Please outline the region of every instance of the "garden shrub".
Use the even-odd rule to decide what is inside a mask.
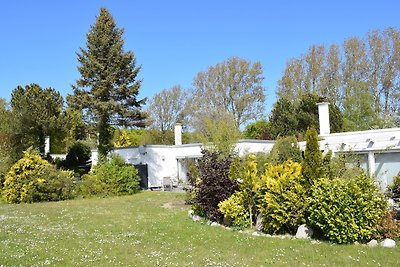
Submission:
[[[218,204],[219,209],[228,221],[232,221],[232,225],[240,228],[244,228],[249,227],[251,223],[250,214],[246,205],[245,201],[245,197],[242,191],[237,191],[227,199],[223,201]]]
[[[376,233],[374,236],[375,239],[383,239],[387,238],[394,239],[399,239],[400,237],[400,221],[396,220],[395,212],[388,212],[380,221],[376,228]]]
[[[72,172],[59,170],[53,165],[41,158],[39,154],[28,150],[21,159],[14,164],[6,175],[4,185],[2,192],[2,197],[6,202],[11,203],[50,201],[55,201],[73,198],[74,194],[74,183],[75,183]]]
[[[258,190],[260,195],[258,202],[258,208],[260,213],[264,216],[263,227],[264,231],[271,234],[282,233],[293,233],[297,230],[298,226],[305,222],[306,198],[306,190],[303,186],[304,181],[301,172],[301,164],[289,160],[280,165],[269,165],[261,179]]]
[[[221,222],[223,218],[223,214],[219,211],[218,204],[224,200],[229,198],[238,188],[237,181],[231,180],[229,177],[229,171],[232,160],[231,156],[223,156],[220,152],[203,150],[203,157],[198,162],[199,177],[195,184],[193,202],[198,212],[205,215],[208,219]]]
[[[347,152],[345,153],[338,153],[328,161],[326,158],[328,155],[325,156],[324,161],[326,176],[331,179],[337,178],[346,179],[356,177],[364,173],[363,169],[359,167],[359,156],[353,153]]]
[[[367,241],[375,234],[376,226],[384,215],[387,203],[384,197],[380,192],[373,179],[363,174],[355,178],[347,180],[322,178],[315,183],[311,190],[311,194],[308,211],[309,212],[308,221],[309,225],[314,228],[314,230],[325,238],[336,243],[351,243],[355,241]]]
[[[302,173],[305,180],[305,187],[309,188],[319,179],[326,176],[325,173],[325,168],[323,162],[322,153],[320,150],[318,140],[318,135],[316,130],[312,128],[307,130],[305,138],[306,140],[306,147],[304,153],[304,159],[302,163]]]
[[[114,154],[109,161],[104,162],[100,161],[93,169],[92,173],[83,175],[80,184],[80,192],[82,196],[98,195],[102,196],[117,195],[127,195],[137,193],[140,189],[140,178],[137,169],[133,166],[125,163],[125,161],[121,156]]]
[[[229,172],[229,177],[233,180],[239,182],[240,198],[242,204],[239,205],[243,206],[248,215],[246,214],[249,218],[243,218],[244,221],[248,221],[251,228],[253,221],[257,215],[256,202],[257,204],[257,186],[260,182],[260,178],[258,174],[258,167],[257,160],[258,160],[256,155],[251,154],[244,158],[235,158],[231,164]],[[239,200],[238,196],[235,196],[235,199]]]
[[[388,186],[387,191],[387,195],[388,197],[397,199],[400,198],[400,176],[396,176],[394,177],[393,178],[393,182],[392,184]]]
[[[91,150],[89,146],[79,141],[75,141],[69,148],[66,157],[65,161],[64,161],[60,164],[65,168],[73,171],[80,176],[84,174],[89,172],[90,168]]]
[[[290,159],[291,160],[299,163],[302,161],[302,157],[301,153],[296,137],[292,136],[288,136],[283,138],[281,137],[277,139],[271,151],[270,156],[270,160],[272,164],[281,164]]]

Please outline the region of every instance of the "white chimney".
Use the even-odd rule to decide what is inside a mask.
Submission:
[[[176,123],[175,126],[175,145],[182,145],[182,127],[181,123]]]
[[[49,152],[50,154],[50,136],[46,136],[45,139],[45,145],[44,152],[46,156]]]
[[[321,135],[325,135],[330,134],[330,130],[329,113],[329,103],[327,102],[323,102],[321,103],[317,103],[318,107],[319,118],[320,134]]]

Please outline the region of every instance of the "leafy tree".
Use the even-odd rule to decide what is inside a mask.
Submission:
[[[66,138],[66,146],[69,147],[69,144],[74,142],[78,140],[83,140],[86,138],[88,130],[82,117],[82,112],[79,110],[68,107],[65,111],[65,125],[67,129]]]
[[[5,99],[0,98],[0,190],[4,181],[4,176],[8,171],[8,170],[16,159],[15,151],[14,146],[15,148],[16,139],[13,133],[13,125],[14,119],[13,121],[12,113],[8,106],[8,104]]]
[[[262,75],[262,65],[258,62],[253,63],[237,57],[232,57],[225,61],[214,66],[209,67],[207,71],[198,73],[193,82],[193,89],[191,93],[191,100],[188,104],[188,111],[191,116],[192,125],[195,129],[199,121],[206,117],[210,118],[210,111],[221,114],[220,110],[226,111],[232,115],[237,128],[252,120],[256,119],[263,115],[265,98],[264,87],[262,83],[264,79]],[[211,119],[221,121],[217,117]]]
[[[312,127],[318,129],[319,129],[318,108],[317,103],[324,102],[328,100],[313,93],[305,93],[297,100],[290,100],[286,98],[280,98],[275,104],[270,116],[271,132],[272,138],[276,138],[280,136],[285,136],[296,135],[300,137],[304,135],[308,128]],[[342,114],[339,109],[335,104],[331,103],[329,106],[330,124],[331,132],[333,133],[342,131],[344,122]]]
[[[265,120],[258,120],[258,121],[248,124],[245,129],[244,136],[245,138],[252,139],[269,140],[273,139],[271,132],[271,123]]]
[[[395,118],[400,106],[398,84],[400,77],[400,52],[400,31],[395,28],[388,28],[382,31],[374,30],[368,33],[365,38],[353,37],[346,39],[341,47],[335,44],[330,45],[328,50],[325,46],[312,45],[307,53],[288,61],[281,79],[278,83],[277,94],[280,98],[299,99],[303,93],[314,93],[320,96],[326,97],[329,102],[338,106],[344,115],[344,127],[347,131],[368,129],[375,128],[392,127],[395,122]]]
[[[73,87],[74,95],[69,97],[69,102],[75,107],[84,110],[89,120],[97,126],[97,130],[99,134],[98,147],[99,155],[104,158],[112,147],[111,141],[113,136],[111,125],[138,126],[144,126],[145,115],[141,110],[141,106],[145,103],[145,99],[139,100],[137,98],[141,82],[137,77],[141,67],[136,67],[136,61],[133,53],[124,51],[123,29],[118,29],[112,16],[105,8],[100,8],[100,15],[96,18],[96,22],[91,27],[87,37],[86,49],[81,48],[78,54],[78,60],[80,64],[78,68],[81,76]]]
[[[318,179],[325,177],[325,170],[323,162],[322,153],[320,150],[318,140],[318,135],[316,130],[312,128],[307,130],[305,138],[306,138],[306,147],[304,153],[304,159],[302,163],[302,174],[305,180],[305,185],[308,190]]]
[[[277,138],[279,136],[287,136],[296,134],[297,124],[297,117],[295,112],[295,108],[291,101],[286,98],[280,98],[274,105],[270,115],[270,119],[272,134],[273,138]]]
[[[18,137],[19,143],[16,147],[19,153],[31,146],[38,149],[42,153],[44,153],[45,137],[48,136],[54,137],[58,135],[62,128],[60,122],[62,115],[63,99],[59,92],[52,88],[42,89],[38,84],[31,84],[24,87],[19,86],[12,91],[11,100],[11,107],[13,115],[13,119],[15,120],[13,132]]]
[[[179,122],[183,122],[184,116],[185,107],[187,100],[187,92],[184,90],[182,90],[180,85],[176,85],[169,89],[165,89],[160,92],[155,94],[149,102],[147,112],[151,121],[150,127],[157,130],[161,131],[161,144],[168,143],[173,143],[173,136],[171,140],[167,140],[168,132],[172,132],[176,123]]]
[[[218,113],[209,113],[216,116],[207,117],[202,120],[201,130],[197,134],[198,138],[203,144],[208,149],[212,151],[217,151],[225,155],[230,155],[234,153],[235,146],[237,142],[241,135],[240,131],[235,125],[233,116],[229,113],[222,111]],[[213,120],[212,117],[217,117],[221,120]]]
[[[344,98],[343,102],[345,122],[345,128],[348,130],[365,130],[370,128],[376,124],[377,115],[380,113],[374,113],[373,102],[374,104],[373,95],[369,92],[368,77],[369,76],[368,69],[369,67],[366,53],[367,53],[365,45],[359,38],[348,38],[344,44],[344,48],[346,63],[343,67],[343,80]]]
[[[118,129],[115,131],[116,135],[114,137],[114,143],[113,141],[114,147],[127,147],[132,145],[128,131],[125,129]]]

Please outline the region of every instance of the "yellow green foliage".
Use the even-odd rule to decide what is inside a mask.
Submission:
[[[274,166],[275,165],[268,166],[264,174],[261,178],[261,182],[258,186],[260,196],[258,202],[258,207],[259,211],[264,217],[264,230],[268,233],[293,233],[300,224],[305,223],[304,215],[306,207],[306,191],[302,184],[303,180],[301,172],[301,165],[290,160],[288,160],[282,164]]]
[[[384,197],[377,187],[373,179],[363,174],[355,178],[346,180],[342,179],[329,179],[325,178],[318,180],[311,190],[312,192],[308,210],[310,214],[308,218],[309,224],[316,230],[326,238],[335,243],[351,243],[355,241],[366,241],[371,239],[376,232],[376,227],[385,213],[387,203]]]
[[[228,220],[232,220],[233,225],[241,228],[245,228],[250,226],[250,213],[245,205],[245,201],[243,192],[239,191],[236,192],[227,199],[219,203],[218,206],[220,211]]]
[[[140,189],[140,178],[138,174],[138,170],[133,166],[125,163],[125,160],[117,154],[114,154],[109,161],[101,162],[94,167],[91,173],[83,175],[80,182],[79,187],[80,194],[84,197],[95,195],[103,196],[114,195],[127,195],[137,193]]]
[[[9,203],[34,202],[43,201],[54,201],[72,198],[74,189],[74,182],[73,173],[69,171],[61,171],[57,169],[38,154],[33,152],[25,152],[23,157],[12,166],[6,175],[2,192],[2,196],[3,200]]]
[[[251,220],[249,221],[251,227],[254,218],[257,213],[256,207],[257,195],[257,186],[260,182],[260,177],[258,174],[258,168],[257,159],[256,155],[251,154],[244,158],[236,158],[231,165],[230,170],[230,178],[236,181],[240,181],[239,187],[241,194],[241,198],[244,206],[249,215],[248,215]]]
[[[123,130],[119,130],[118,133],[117,137],[115,138],[116,140],[114,142],[114,147],[127,147],[132,145],[129,134],[127,131],[122,129]]]

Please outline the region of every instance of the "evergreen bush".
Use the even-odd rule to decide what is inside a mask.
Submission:
[[[336,243],[351,243],[355,241],[366,241],[372,238],[376,232],[376,226],[380,221],[386,210],[387,202],[383,195],[380,192],[373,179],[363,174],[355,178],[346,180],[322,178],[315,183],[311,189],[311,194],[308,211],[309,212],[308,223],[314,230],[325,238]]]
[[[100,161],[93,169],[92,173],[83,175],[79,186],[80,192],[83,197],[94,195],[104,196],[117,195],[128,195],[136,193],[140,190],[140,178],[137,169],[133,166],[125,163],[125,161],[121,156],[114,154],[109,161]]]
[[[50,201],[55,201],[69,199],[74,197],[75,182],[72,173],[68,171],[59,170],[41,157],[37,152],[27,151],[22,158],[13,165],[5,176],[4,187],[2,191],[2,197],[6,202],[11,203]]]
[[[305,222],[305,212],[307,204],[306,197],[306,190],[303,186],[304,181],[301,172],[301,164],[288,160],[282,164],[276,165],[269,165],[264,175],[262,175],[258,190],[260,195],[258,202],[258,210],[264,217],[263,225],[264,231],[271,234],[284,233],[295,233],[299,225]]]
[[[305,180],[305,187],[309,188],[319,179],[326,176],[325,173],[325,168],[323,162],[322,153],[320,150],[318,140],[318,135],[316,130],[312,128],[307,130],[305,138],[306,140],[306,147],[304,153],[304,159],[302,163],[302,173]]]
[[[227,199],[219,203],[218,206],[220,211],[228,221],[231,221],[233,226],[240,228],[245,228],[251,226],[251,220],[249,210],[246,201],[245,197],[242,191],[237,191]]]
[[[279,137],[276,141],[271,151],[270,156],[270,160],[272,164],[281,164],[290,159],[294,162],[298,162],[299,164],[302,160],[302,157],[300,149],[298,145],[296,137],[292,136],[287,136],[289,137]]]
[[[65,161],[61,162],[61,165],[65,168],[69,170],[72,170],[80,176],[84,174],[89,172],[90,168],[91,151],[90,147],[82,142],[78,141],[75,141],[69,148],[66,157]]]

